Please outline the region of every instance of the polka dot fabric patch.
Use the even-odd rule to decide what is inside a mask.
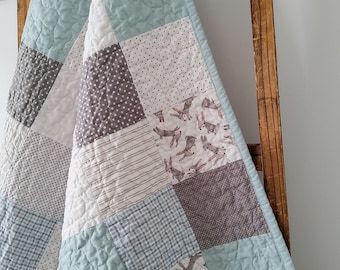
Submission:
[[[80,147],[91,143],[95,140],[118,131],[134,124],[145,118],[144,112],[133,82],[124,56],[119,44],[115,44],[98,52],[86,60],[84,68],[84,78],[83,76],[79,100],[79,108],[75,132],[76,140],[78,147]]]
[[[211,82],[204,62],[189,18],[182,19],[155,29],[125,41],[121,42],[122,49],[127,60],[128,65],[144,108],[147,115],[151,115],[156,112],[171,107],[180,101],[186,99],[199,93],[203,93],[211,88]]]
[[[49,58],[38,52],[28,47],[23,44],[20,48],[18,58],[17,66],[10,91],[9,98],[7,106],[7,110],[11,116],[28,127],[32,125],[40,109],[45,101],[54,82],[61,68],[62,64]]]

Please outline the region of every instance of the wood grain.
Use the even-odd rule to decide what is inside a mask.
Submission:
[[[287,245],[289,246],[289,231],[287,201],[284,171],[283,146],[281,128],[277,69],[276,56],[273,5],[272,0],[250,0],[251,6],[253,38],[255,65],[258,108],[260,137],[265,188],[271,205]]]
[[[18,0],[17,3],[17,18],[18,36],[18,46],[20,46],[21,40],[22,35],[29,7],[30,0]]]

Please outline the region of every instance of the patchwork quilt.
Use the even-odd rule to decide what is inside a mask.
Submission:
[[[232,269],[289,270],[294,268],[219,77],[192,0],[32,0],[24,32],[7,107],[7,118],[0,150],[0,269],[7,270],[99,269],[104,270],[226,270]]]

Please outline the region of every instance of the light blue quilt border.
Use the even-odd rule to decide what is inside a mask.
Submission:
[[[243,159],[249,176],[254,188],[257,198],[262,210],[278,252],[285,266],[285,270],[294,270],[294,266],[287,248],[271,208],[262,184],[250,155],[248,148],[241,131],[231,105],[229,101],[219,75],[211,52],[206,38],[193,0],[184,0],[186,3],[191,21],[198,41],[200,45],[202,53],[220,102],[235,138]]]

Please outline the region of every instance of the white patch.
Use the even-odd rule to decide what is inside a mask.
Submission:
[[[187,17],[122,42],[121,46],[129,67],[135,85],[145,111],[148,115],[178,103],[178,101],[183,100],[200,92],[204,92],[211,87],[210,79],[191,24],[190,19]]]
[[[164,165],[154,141],[151,128],[146,119],[120,131],[97,140],[93,143],[79,149],[74,149],[69,175],[68,186],[67,184],[65,211],[63,233],[63,240],[79,232],[83,229],[93,226],[101,222],[108,217],[120,210],[128,207],[142,200],[147,196],[165,187],[170,181],[164,169]]]
[[[69,53],[48,95],[31,128],[39,133],[56,141],[68,147],[72,147],[73,133],[75,127],[77,103],[77,97],[79,93],[82,69],[82,61],[84,46],[84,42],[86,30],[86,23]]]
[[[95,53],[118,42],[118,41],[113,31],[110,20],[107,14],[106,9],[101,0],[93,0],[90,9],[88,27],[87,33],[85,39],[84,62],[89,57]]]

